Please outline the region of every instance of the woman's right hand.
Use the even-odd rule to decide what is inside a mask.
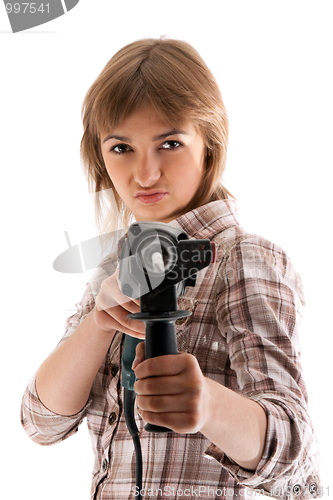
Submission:
[[[108,333],[113,332],[117,330],[137,338],[145,340],[145,324],[141,321],[126,318],[128,314],[140,312],[140,304],[139,300],[130,298],[121,292],[118,279],[119,271],[116,271],[114,274],[102,282],[101,289],[96,298],[94,310],[94,320],[99,328]]]

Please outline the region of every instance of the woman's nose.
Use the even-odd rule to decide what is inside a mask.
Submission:
[[[161,176],[160,167],[157,159],[149,155],[145,155],[137,164],[135,169],[134,176],[134,180],[143,187],[148,187],[155,184]]]

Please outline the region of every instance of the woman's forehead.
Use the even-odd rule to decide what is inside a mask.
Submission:
[[[199,131],[199,128],[197,124],[184,115],[179,115],[178,119],[176,118],[172,119],[163,112],[151,106],[147,106],[137,110],[133,111],[120,119],[116,120],[109,119],[109,123],[105,123],[99,127],[99,138],[104,137],[112,132],[113,130],[125,128],[130,125],[139,124],[141,120],[153,118],[153,122],[156,126],[167,127],[172,130],[181,132],[183,129],[192,125]]]

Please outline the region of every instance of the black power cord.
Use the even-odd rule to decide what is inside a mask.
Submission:
[[[141,496],[142,486],[142,453],[140,440],[138,427],[137,427],[134,414],[134,405],[136,396],[135,392],[124,387],[124,412],[126,424],[129,431],[132,437],[134,445],[135,450],[136,462],[136,489],[137,493],[135,496],[140,500],[142,500],[142,494]]]

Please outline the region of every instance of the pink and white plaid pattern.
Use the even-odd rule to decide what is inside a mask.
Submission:
[[[217,245],[217,261],[198,274],[196,287],[187,289],[185,296],[178,299],[178,308],[192,310],[192,315],[176,325],[179,351],[189,352],[197,358],[204,375],[259,403],[267,414],[268,426],[264,453],[256,471],[247,471],[239,466],[199,432],[195,434],[154,434],[145,432],[142,418],[136,414],[143,454],[143,491],[145,498],[172,499],[238,499],[244,497],[246,487],[280,499],[321,497],[317,444],[307,405],[307,394],[300,361],[300,325],[304,301],[301,282],[285,252],[278,246],[259,236],[247,233],[238,223],[234,200],[213,202],[187,213],[169,224],[184,230],[193,238],[208,238]],[[125,424],[122,402],[121,371],[122,333],[117,332],[95,379],[88,402],[78,414],[71,416],[60,416],[46,409],[37,396],[34,376],[25,391],[22,403],[21,423],[32,440],[42,445],[49,445],[65,439],[77,431],[80,423],[86,418],[93,445],[95,460],[92,479],[91,499],[110,500],[136,499],[137,493],[135,482],[135,459],[133,443]],[[119,260],[119,254],[114,254],[103,261],[88,285],[75,314],[66,320],[66,331],[60,343],[65,342],[93,307],[102,282],[115,271]]]

